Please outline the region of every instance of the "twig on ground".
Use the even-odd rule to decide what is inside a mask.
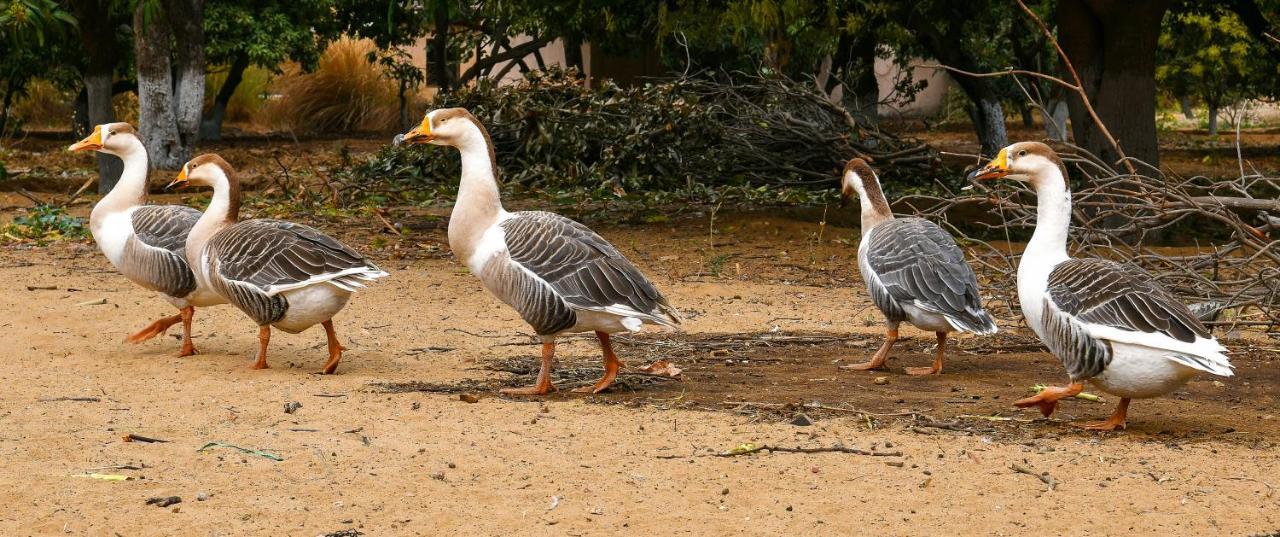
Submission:
[[[123,437],[124,442],[158,443],[166,443],[170,441],[161,439],[148,437],[130,433]]]
[[[1053,491],[1058,483],[1046,472],[1039,473],[1027,466],[1017,462],[1013,462],[1010,466],[1011,469],[1018,473],[1034,476],[1046,485],[1048,491]]]
[[[715,453],[715,457],[729,457],[745,455],[762,451],[789,453],[803,453],[807,454],[818,453],[845,453],[869,456],[880,456],[899,457],[903,455],[901,451],[886,452],[872,451],[842,446],[837,444],[829,447],[805,448],[797,448],[778,446],[745,444],[732,450]]]

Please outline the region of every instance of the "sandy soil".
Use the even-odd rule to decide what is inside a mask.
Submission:
[[[620,337],[619,353],[633,366],[668,357],[687,370],[681,383],[631,375],[613,392],[591,397],[560,393],[540,401],[498,397],[497,386],[524,383],[537,352],[518,316],[492,298],[447,254],[442,230],[425,226],[412,237],[413,256],[387,248],[374,253],[394,275],[356,296],[336,322],[349,350],[336,376],[316,376],[325,358],[321,330],[273,337],[270,370],[250,370],[257,328],[229,307],[200,310],[195,321],[199,356],[175,359],[177,340],[169,336],[131,347],[122,337],[172,310],[116,274],[90,243],[0,251],[0,347],[8,353],[0,394],[0,535],[325,535],[511,534],[558,535],[714,535],[947,534],[1150,534],[1251,535],[1280,531],[1280,423],[1276,419],[1277,343],[1260,336],[1233,341],[1239,377],[1196,380],[1169,398],[1134,403],[1128,433],[1098,434],[1074,429],[1071,420],[1104,418],[1114,402],[1068,401],[1051,421],[1008,406],[1033,384],[1063,381],[1061,367],[1008,319],[998,339],[960,338],[942,377],[908,378],[901,367],[927,364],[933,338],[910,329],[886,372],[850,373],[835,367],[869,354],[879,342],[877,321],[852,270],[856,230],[817,224],[764,214],[720,217],[711,237],[707,216],[694,213],[662,225],[640,227],[591,222],[652,276],[687,316],[687,332]],[[561,386],[598,375],[597,347],[579,337],[560,346]],[[763,452],[729,457],[714,456],[747,443],[796,448],[850,446],[880,454]],[[376,223],[327,227],[364,248]],[[282,462],[224,447],[196,451],[212,441],[268,451]],[[128,482],[84,478],[85,472],[130,476]],[[157,508],[146,500],[179,495],[181,504]],[[168,440],[164,443],[123,442],[128,433]],[[1011,465],[1046,473],[1054,488]],[[807,413],[812,425],[792,425],[796,413]]]

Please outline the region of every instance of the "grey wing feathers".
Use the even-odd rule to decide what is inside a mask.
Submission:
[[[677,313],[652,283],[611,244],[582,224],[556,214],[543,212],[519,212],[501,224],[511,259],[543,280],[571,307],[591,310],[626,309],[637,318],[675,327],[680,321]]]
[[[1046,344],[1062,361],[1073,379],[1085,379],[1099,374],[1112,360],[1112,350],[1110,342],[1091,335],[1087,325],[1092,324],[1133,332],[1161,334],[1185,343],[1193,343],[1199,338],[1211,338],[1210,332],[1186,306],[1170,294],[1148,274],[1137,267],[1098,259],[1072,259],[1058,265],[1049,273],[1042,322],[1044,327]],[[1170,353],[1171,359],[1201,361],[1205,359],[1188,354]],[[1217,369],[1187,364],[1211,372]]]
[[[171,205],[147,205],[134,210],[131,216],[131,221],[135,234],[145,245],[171,251],[182,255],[189,232],[201,216],[201,212],[191,207]]]
[[[1196,316],[1180,301],[1171,295],[1147,273],[1138,267],[1099,259],[1072,259],[1060,264],[1051,271],[1048,280],[1047,292],[1059,310],[1084,322],[1117,328],[1129,331],[1162,334],[1189,344],[1199,338],[1211,338],[1210,332]]]
[[[983,309],[976,275],[966,261],[963,253],[950,235],[933,223],[919,218],[898,218],[876,226],[866,238],[865,262],[872,271],[874,278],[868,280],[874,300],[881,294],[880,300],[894,303],[901,317],[900,304],[912,304],[919,308],[945,316],[955,328],[979,334],[994,334],[997,328],[989,314]],[[876,289],[872,279],[877,281],[881,289]],[[891,318],[893,313],[885,311]]]
[[[348,291],[364,286],[361,282],[387,275],[362,255],[332,238],[309,226],[283,221],[263,219],[241,222],[220,232],[212,238],[208,246],[218,261],[219,274],[227,279],[251,285],[269,294],[320,281],[328,281]]]
[[[1041,318],[1043,327],[1042,340],[1052,353],[1057,356],[1073,381],[1082,381],[1098,375],[1110,364],[1113,354],[1110,343],[1105,340],[1093,337],[1080,321],[1058,309],[1052,300],[1045,300]]]
[[[185,297],[196,289],[195,278],[185,258],[185,245],[188,234],[202,213],[194,209],[182,206],[165,205],[161,206],[143,206],[135,209],[131,215],[131,223],[135,235],[126,243],[124,256],[126,260],[124,270],[130,273],[131,278],[150,288],[174,297]]]

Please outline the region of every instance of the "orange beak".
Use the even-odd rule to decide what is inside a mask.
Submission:
[[[187,183],[187,167],[185,164],[184,166],[174,180],[169,183],[165,188],[167,190],[183,185]]]
[[[430,117],[423,118],[421,124],[403,135],[402,139],[402,143],[409,144],[416,144],[427,143],[435,139],[435,137],[431,130]]]
[[[101,126],[96,126],[91,134],[80,141],[68,147],[68,151],[80,151],[91,150],[96,151],[102,149]]]
[[[974,171],[969,174],[968,179],[973,180],[981,180],[996,179],[1004,177],[1009,174],[1007,148],[1000,150],[996,157],[990,161],[987,165]]]

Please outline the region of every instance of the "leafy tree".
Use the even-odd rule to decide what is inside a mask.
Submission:
[[[5,132],[11,106],[15,98],[24,94],[30,81],[37,77],[56,78],[61,73],[50,70],[50,66],[65,65],[67,45],[65,38],[71,35],[76,23],[74,17],[53,0],[0,0],[0,81],[3,85],[0,90],[0,136]]]
[[[339,29],[333,21],[334,2],[330,0],[213,0],[206,7],[204,29],[208,40],[205,52],[208,65],[225,66],[228,75],[216,95],[211,109],[202,122],[200,134],[201,139],[217,140],[221,138],[221,128],[227,105],[250,65],[255,65],[279,74],[281,64],[287,61],[297,62],[306,70],[312,70],[325,47],[336,36]]]
[[[1216,7],[1200,12],[1173,13],[1166,17],[1163,31],[1158,41],[1160,64],[1156,70],[1157,82],[1175,95],[1197,97],[1208,106],[1208,127],[1210,135],[1217,135],[1219,110],[1242,100],[1260,95],[1277,75],[1276,68],[1260,45],[1234,13]]]

